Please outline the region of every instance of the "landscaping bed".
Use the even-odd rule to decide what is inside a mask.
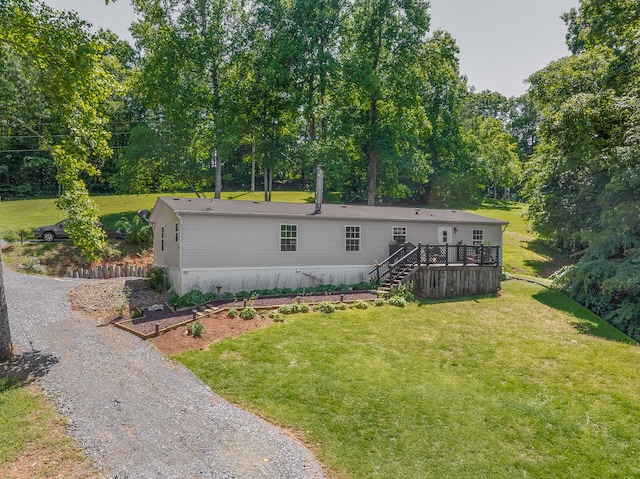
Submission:
[[[227,317],[225,311],[234,308],[241,311],[245,306],[245,300],[221,299],[222,300],[211,301],[202,306],[173,311],[165,304],[162,310],[154,311],[143,307],[139,310],[144,314],[139,317],[122,319],[114,323],[119,327],[146,339],[156,335],[156,328],[162,334],[186,324],[194,320],[194,309],[197,313],[197,319],[201,321],[212,316],[218,319]],[[377,298],[376,294],[369,291],[351,291],[353,292],[329,294],[324,293],[300,295],[288,295],[270,296],[246,301],[246,306],[251,306],[258,310],[274,309],[286,304],[297,302],[315,304],[325,301],[350,303],[361,300],[373,301]],[[229,318],[229,322],[224,321],[225,328],[216,327],[215,330],[222,329],[216,337],[210,338],[210,342],[245,331],[247,328],[236,328],[237,323],[255,321],[259,318],[247,321],[237,318],[233,319]],[[266,323],[273,322],[268,317]]]

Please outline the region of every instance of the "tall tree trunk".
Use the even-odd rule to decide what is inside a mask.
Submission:
[[[215,199],[221,199],[222,177],[222,162],[219,155],[218,148],[216,148],[214,153],[216,173],[215,171]]]
[[[4,289],[4,286],[1,251],[0,253],[0,361],[5,361],[11,358],[13,351],[9,323],[8,313]]]
[[[255,147],[255,142],[252,146],[252,153],[251,157],[252,159],[251,180],[251,193],[255,193],[255,172],[256,168]]]
[[[377,177],[377,168],[378,156],[376,126],[377,128],[377,100],[372,98],[371,103],[370,123],[371,131],[369,154],[369,184],[367,205],[374,206],[376,201]]]

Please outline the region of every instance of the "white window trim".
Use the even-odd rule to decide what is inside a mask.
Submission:
[[[278,247],[280,253],[297,253],[299,250],[299,229],[297,224],[282,223],[279,228]],[[282,233],[282,227],[285,226],[289,227],[291,226],[295,227],[295,250],[287,250],[283,249],[283,245],[282,240],[285,239],[293,239],[293,237],[283,238]]]
[[[404,243],[408,242],[408,230],[406,226],[392,226],[392,242],[396,242],[397,244],[396,237],[397,236],[404,236]],[[399,234],[395,232],[395,229],[400,229],[404,230],[404,235]]]
[[[163,224],[161,227],[161,251],[164,251],[165,241],[165,227]]]
[[[475,246],[483,245],[484,243],[484,229],[472,229],[472,245],[477,245]],[[476,239],[476,232],[479,232],[480,234],[478,239]]]
[[[360,225],[345,225],[344,234],[345,232],[345,252],[350,253],[359,253],[362,249],[362,229]],[[349,238],[347,235],[347,228],[357,228],[357,238]],[[348,240],[357,240],[357,249],[351,250],[347,248],[347,244]]]

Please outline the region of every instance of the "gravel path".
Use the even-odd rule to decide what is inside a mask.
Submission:
[[[23,275],[4,267],[6,292],[13,340],[20,353],[23,366],[28,367],[68,421],[68,431],[108,477],[120,479],[255,478],[323,478],[322,468],[310,453],[299,443],[268,423],[232,405],[213,393],[185,368],[166,359],[150,344],[130,334],[85,318],[70,310],[67,300],[67,292],[82,281]]]

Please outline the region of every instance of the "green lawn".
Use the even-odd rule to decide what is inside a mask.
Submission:
[[[66,218],[66,213],[56,208],[55,199],[38,199],[34,200],[8,201],[0,202],[0,232],[9,230],[18,231],[22,229],[32,230],[36,226],[51,224]],[[104,223],[105,229],[115,229],[115,224],[123,215],[129,216],[142,209],[152,209],[158,194],[145,194],[143,195],[124,195],[96,196],[92,197],[98,206],[100,219]],[[313,201],[312,194],[305,192],[273,191],[272,196],[272,201],[287,201],[296,202]],[[222,192],[223,199],[238,199],[260,201],[264,199],[264,192]],[[161,195],[185,197],[196,197],[193,193],[167,193]],[[207,197],[212,197],[214,193],[207,193]]]
[[[177,357],[219,394],[284,426],[301,432],[323,463],[339,477],[358,478],[576,478],[617,478],[640,477],[640,436],[637,432],[637,405],[640,401],[640,349],[621,333],[560,294],[530,283],[509,281],[499,296],[407,306],[404,310],[390,306],[332,313],[301,315],[248,334],[211,345],[210,350],[185,352]]]

